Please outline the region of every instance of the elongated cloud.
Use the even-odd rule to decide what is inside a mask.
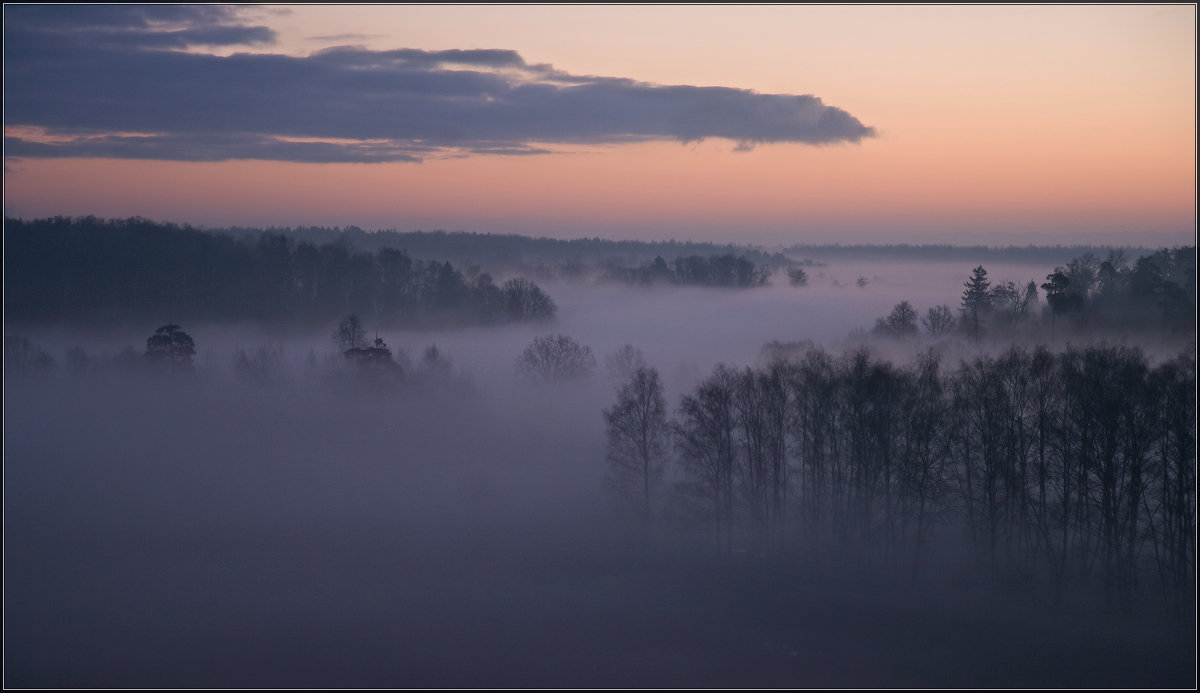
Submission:
[[[200,161],[251,159],[312,162],[418,161],[429,156],[453,154],[541,154],[547,146],[664,140],[695,141],[716,137],[737,141],[740,149],[773,142],[824,144],[859,141],[875,132],[850,114],[809,95],[763,94],[737,88],[653,85],[619,78],[570,75],[548,65],[530,64],[512,50],[375,51],[351,47],[329,49],[304,57],[255,52],[221,56],[197,51],[196,47],[268,45],[275,40],[270,28],[243,24],[239,8],[172,6],[8,6],[5,11],[5,59],[6,155],[18,157],[105,157]]]

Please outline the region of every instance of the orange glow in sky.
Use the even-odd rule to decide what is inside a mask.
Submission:
[[[553,154],[428,156],[420,163],[302,163],[255,160],[197,162],[132,159],[6,157],[5,213],[29,218],[56,215],[141,216],[196,225],[357,225],[365,228],[444,229],[575,237],[699,239],[740,242],[1112,242],[1118,239],[1187,242],[1196,229],[1195,6],[1129,6],[824,6],[688,7],[308,6],[247,9],[253,20],[277,30],[277,43],[237,49],[300,56],[337,44],[358,44],[374,50],[502,48],[575,75],[622,77],[646,83],[733,87],[767,93],[812,94],[875,128],[878,136],[832,145],[760,144],[751,151],[734,151],[736,142],[720,139],[612,144],[543,143]]]

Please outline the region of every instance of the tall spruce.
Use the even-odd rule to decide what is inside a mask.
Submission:
[[[965,289],[962,298],[963,326],[969,329],[972,337],[977,340],[981,337],[981,324],[991,307],[990,283],[987,277],[987,272],[983,266],[978,266],[973,271],[971,279],[963,284]]]

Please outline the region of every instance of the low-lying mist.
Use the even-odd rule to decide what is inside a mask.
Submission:
[[[604,409],[613,405],[616,382],[605,374],[605,356],[630,343],[663,375],[669,411],[717,364],[751,365],[767,342],[808,340],[837,351],[852,331],[865,330],[902,299],[918,306],[957,305],[970,267],[875,264],[811,269],[809,285],[740,290],[546,284],[559,308],[556,322],[404,332],[366,324],[368,338],[382,337],[406,372],[401,385],[383,389],[358,380],[331,344],[335,324],[283,331],[260,325],[183,324],[196,343],[194,373],[155,375],[100,366],[129,345],[139,356],[157,324],[100,333],[64,325],[20,330],[60,364],[50,373],[5,377],[5,684],[17,687],[458,687],[1181,686],[1194,681],[1194,635],[1154,619],[1111,619],[1088,594],[1055,606],[1016,585],[992,586],[957,549],[958,536],[947,528],[938,570],[920,579],[814,561],[802,553],[780,562],[741,552],[719,557],[703,532],[685,523],[648,530],[617,511],[606,491]],[[520,379],[513,364],[535,336],[562,333],[589,347],[598,364],[591,379],[537,384]],[[239,375],[234,356],[262,348],[278,355],[268,378],[257,382]],[[1045,275],[1045,267],[990,267],[995,279],[1022,282]],[[88,351],[89,367],[71,373],[66,352],[77,345]],[[435,372],[423,360],[431,344],[448,363]]]
[[[618,284],[544,283],[559,307],[557,319],[551,322],[425,330],[390,329],[385,325],[367,324],[368,337],[382,336],[392,350],[416,360],[429,345],[437,345],[468,375],[500,387],[512,381],[512,363],[534,336],[555,332],[571,335],[601,358],[626,343],[643,350],[649,364],[659,368],[669,380],[688,370],[698,379],[718,362],[750,364],[766,342],[808,340],[834,349],[856,330],[866,330],[900,300],[908,300],[920,311],[941,303],[956,307],[971,269],[959,262],[901,263],[861,261],[808,268],[809,283],[801,287],[788,286],[787,277],[775,275],[770,286],[743,290],[674,286],[630,287]],[[281,349],[289,372],[299,376],[312,358],[325,359],[333,350],[329,337],[336,323],[297,327],[244,322],[182,325],[197,341],[196,366],[217,378],[229,372],[233,352],[271,346]],[[161,323],[128,323],[108,330],[61,325],[19,330],[63,362],[66,349],[81,345],[93,356],[111,356],[128,346],[140,354],[145,340]],[[990,272],[994,280],[1022,282],[1043,277],[1046,268],[1032,265],[997,265]]]

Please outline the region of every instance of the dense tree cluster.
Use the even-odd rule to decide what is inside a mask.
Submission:
[[[382,338],[377,335],[372,343],[368,343],[365,329],[360,318],[355,314],[345,315],[331,336],[334,346],[348,362],[355,364],[362,370],[379,374],[394,372],[399,373],[400,368],[395,362],[391,351]]]
[[[391,351],[381,337],[375,337],[371,345],[362,347],[353,347],[344,351],[343,356],[355,369],[360,380],[366,384],[377,386],[383,386],[392,385],[399,382],[404,376],[403,368],[396,362]]]
[[[117,220],[55,218],[36,221],[5,220],[5,306],[8,320],[141,319],[169,315],[190,319],[329,319],[353,310],[389,324],[497,322],[551,318],[555,312],[554,302],[532,282],[515,278],[499,286],[487,273],[464,274],[449,263],[418,260],[393,247],[358,253],[345,241],[317,246],[274,234],[262,234],[241,242],[229,236],[139,219]]]
[[[1077,328],[1094,328],[1131,327],[1181,332],[1195,331],[1196,275],[1195,245],[1170,250],[1166,249],[1138,258],[1131,267],[1123,253],[1113,252],[1102,262],[1089,252],[1055,269],[1042,286],[1055,319]]]
[[[1170,250],[1164,249],[1140,258],[1131,267],[1121,252],[1114,251],[1101,263],[1089,252],[1055,269],[1040,286],[1045,293],[1046,305],[1039,310],[1037,281],[1019,285],[1012,282],[992,283],[984,266],[976,266],[965,283],[957,318],[948,305],[933,306],[920,316],[906,300],[897,304],[890,315],[878,319],[873,332],[876,336],[903,337],[917,334],[917,317],[932,337],[949,336],[956,328],[965,336],[977,341],[987,337],[1005,338],[1023,334],[1066,334],[1151,332],[1186,335],[1195,331],[1196,278],[1194,245]]]
[[[721,365],[682,399],[674,427],[682,496],[707,519],[720,546],[774,554],[794,548],[840,547],[863,564],[919,571],[935,536],[965,535],[994,575],[1040,581],[1059,594],[1073,584],[1101,584],[1116,603],[1128,608],[1138,596],[1159,595],[1174,607],[1190,607],[1195,587],[1195,358],[1192,352],[1153,366],[1138,349],[1101,345],[1061,352],[1013,347],[996,357],[980,356],[947,372],[935,352],[927,352],[910,366],[895,366],[859,350],[837,357],[815,347],[789,352],[777,344],[770,366],[738,370]],[[625,447],[609,446],[627,458],[630,437],[612,419],[637,399],[624,389],[608,416],[610,431]]]
[[[729,254],[706,256],[692,255],[675,258],[670,264],[661,256],[655,257],[653,261],[634,267],[627,267],[611,264],[605,270],[603,278],[632,284],[645,285],[661,283],[694,286],[729,287],[742,288],[767,285],[773,270],[772,266],[756,263],[747,257]]]
[[[512,269],[564,268],[574,265],[603,265],[609,262],[642,263],[659,256],[672,260],[678,257],[701,255],[741,254],[758,264],[787,264],[791,262],[780,253],[731,244],[693,241],[674,241],[613,240],[598,238],[559,239],[511,234],[500,234],[442,230],[402,232],[394,230],[366,231],[356,226],[338,227],[308,227],[262,229],[237,227],[217,230],[235,237],[253,239],[265,234],[283,234],[296,241],[317,245],[343,241],[365,250],[377,250],[384,247],[404,248],[415,256],[443,258],[462,265],[481,264]]]

